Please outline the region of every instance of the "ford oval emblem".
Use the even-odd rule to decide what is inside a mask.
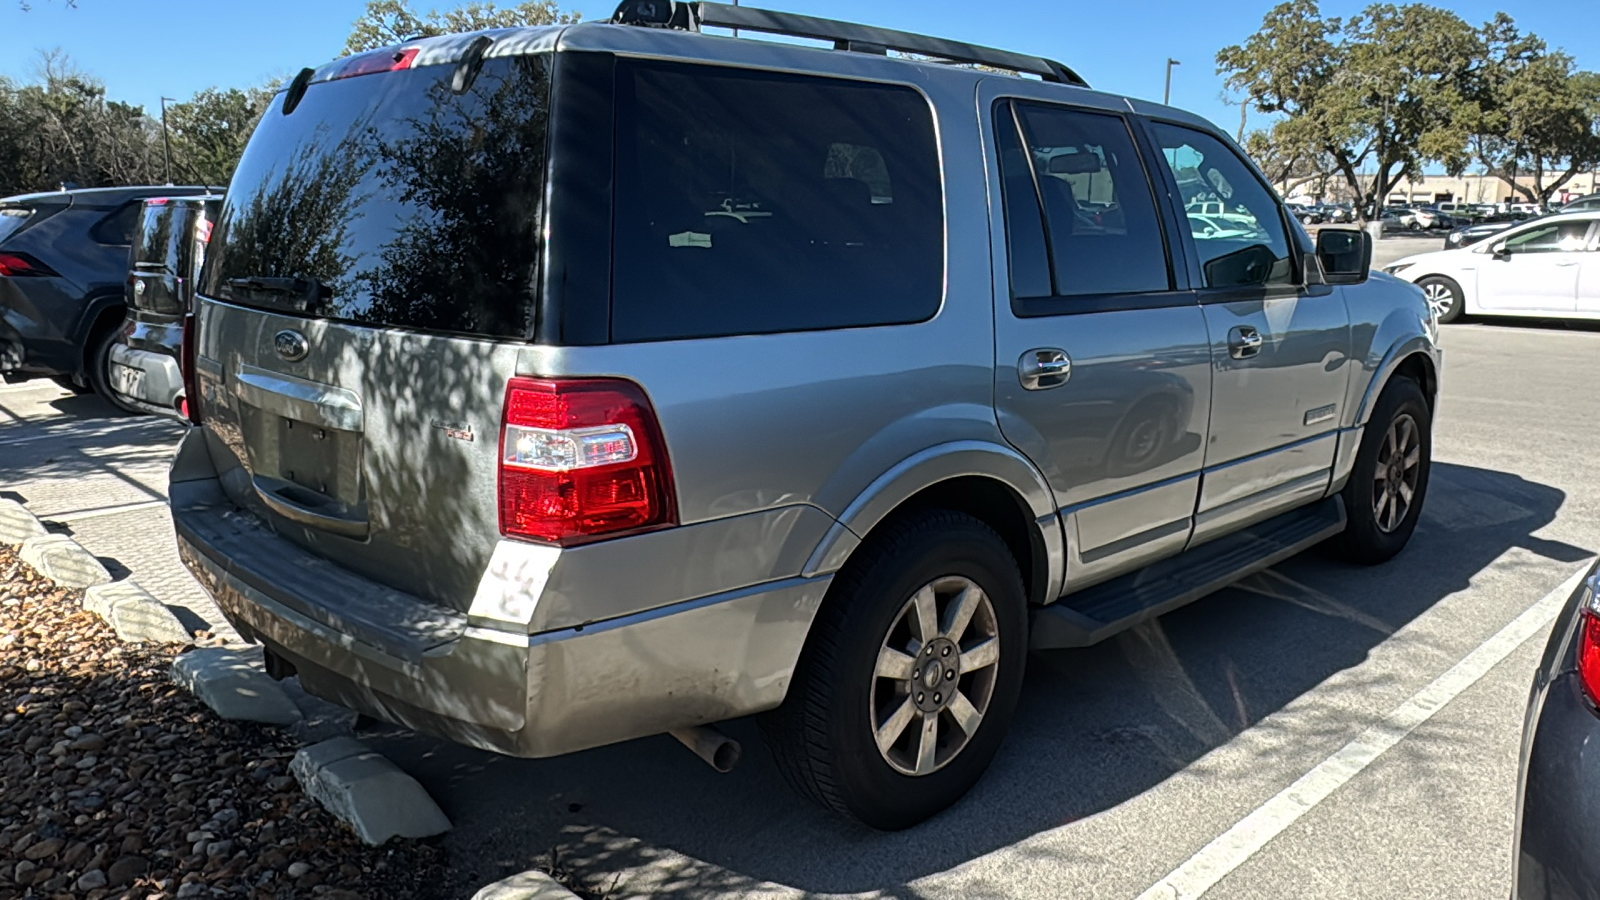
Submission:
[[[287,361],[294,362],[304,359],[309,353],[309,344],[305,336],[295,330],[284,330],[277,333],[273,339],[274,349],[280,357]]]

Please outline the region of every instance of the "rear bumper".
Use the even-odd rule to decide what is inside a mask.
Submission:
[[[112,368],[109,381],[119,397],[147,411],[162,415],[177,416],[176,402],[183,389],[183,380],[178,360],[174,355],[133,348],[121,342],[112,345],[110,353]],[[142,373],[137,379],[135,388],[131,391],[123,391],[116,373],[119,366]]]
[[[471,745],[516,756],[545,757],[758,712],[781,704],[812,619],[831,578],[792,578],[676,603],[649,611],[537,634],[499,626],[475,607],[471,616],[443,609],[361,577],[276,536],[257,520],[228,503],[215,478],[196,477],[196,453],[205,453],[201,429],[193,429],[180,448],[170,494],[180,556],[237,629],[294,665],[307,691],[372,716]]]
[[[1522,778],[1522,804],[1514,858],[1515,900],[1562,900],[1568,898],[1600,896],[1600,857],[1594,853],[1594,835],[1600,828],[1600,726],[1600,718],[1587,706],[1574,671],[1559,676],[1544,688]]]

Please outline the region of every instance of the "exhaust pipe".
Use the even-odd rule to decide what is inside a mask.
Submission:
[[[719,773],[728,773],[738,764],[742,755],[741,745],[713,726],[704,725],[671,730],[670,734]]]

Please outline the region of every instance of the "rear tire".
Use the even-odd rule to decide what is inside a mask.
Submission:
[[[92,346],[92,351],[87,361],[88,379],[93,390],[104,399],[120,414],[143,414],[143,411],[123,401],[112,388],[110,384],[110,352],[119,334],[118,329],[112,328],[97,336]]]
[[[947,510],[931,510],[884,523],[836,578],[813,626],[783,706],[763,717],[763,731],[780,770],[798,792],[841,814],[878,829],[895,830],[915,825],[958,801],[978,780],[996,754],[1020,694],[1027,649],[1026,599],[1018,566],[1004,541],[984,523],[968,515]],[[923,632],[923,616],[934,626]]]
[[[1430,308],[1440,324],[1455,322],[1461,318],[1464,305],[1464,299],[1461,287],[1454,280],[1444,276],[1429,276],[1416,281],[1417,286],[1421,288]]]
[[[1385,387],[1364,430],[1351,475],[1341,494],[1348,518],[1347,527],[1336,543],[1341,556],[1353,562],[1370,565],[1388,561],[1404,548],[1415,529],[1425,499],[1431,467],[1431,414],[1421,387],[1410,377],[1396,376]]]

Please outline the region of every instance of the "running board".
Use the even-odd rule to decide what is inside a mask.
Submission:
[[[1337,496],[1280,515],[1204,544],[1131,573],[1062,598],[1055,603],[1033,611],[1031,646],[1037,650],[1090,646],[1135,625],[1164,614],[1284,560],[1343,531],[1347,520],[1342,500]]]

